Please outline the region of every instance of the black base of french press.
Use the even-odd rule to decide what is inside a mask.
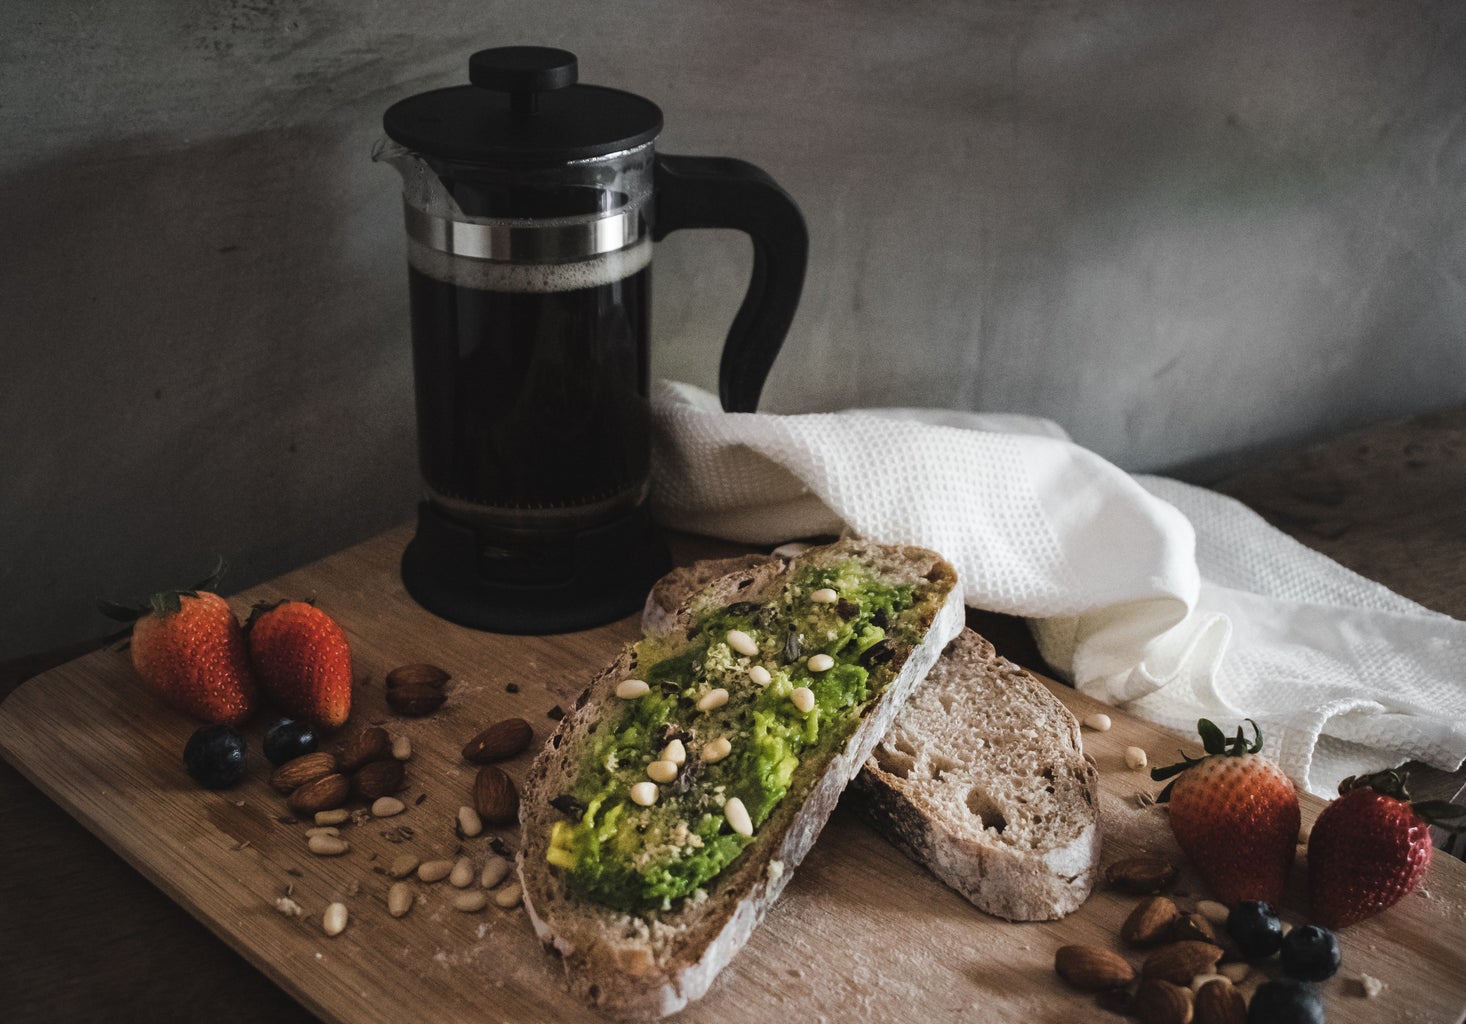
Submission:
[[[454,623],[491,632],[535,635],[573,631],[603,625],[640,610],[653,583],[671,567],[666,547],[643,508],[602,526],[560,532],[496,530],[484,533],[450,518],[429,501],[420,503],[417,532],[404,551],[400,570],[406,590],[422,607]]]

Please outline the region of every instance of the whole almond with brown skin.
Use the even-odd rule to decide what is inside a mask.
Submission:
[[[486,824],[508,824],[517,820],[519,797],[513,782],[507,774],[495,766],[485,766],[480,769],[475,779],[472,790],[472,799],[474,808]]]
[[[380,797],[393,795],[403,789],[405,770],[402,763],[394,759],[370,762],[358,769],[352,778],[352,790],[359,796],[367,800],[375,800]]]
[[[287,799],[288,807],[299,816],[312,815],[320,811],[334,809],[346,802],[350,791],[350,780],[344,775],[337,773],[323,776],[296,789]]]
[[[1183,986],[1189,985],[1192,978],[1198,975],[1211,973],[1224,951],[1220,947],[1206,942],[1188,940],[1171,943],[1154,951],[1142,964],[1141,975],[1145,978],[1157,978]]]
[[[409,717],[421,717],[431,714],[443,705],[447,696],[440,687],[423,684],[404,684],[387,690],[386,701],[389,707],[398,714]]]
[[[345,741],[339,751],[337,757],[339,768],[342,772],[351,773],[371,762],[387,759],[391,757],[391,738],[384,728],[371,726]]]
[[[529,745],[533,736],[532,725],[522,718],[509,718],[492,724],[469,741],[462,749],[462,757],[469,762],[482,764],[511,758],[524,751]]]
[[[1211,981],[1200,988],[1194,996],[1194,1024],[1246,1024],[1247,1010],[1244,996],[1231,984],[1224,981]]]
[[[1068,945],[1059,948],[1055,954],[1055,970],[1065,980],[1076,987],[1088,991],[1098,991],[1124,986],[1134,979],[1134,970],[1124,958],[1110,950],[1101,947],[1085,945]]]
[[[398,667],[388,672],[385,680],[387,689],[391,690],[408,685],[423,685],[441,688],[451,677],[446,671],[437,666],[424,663],[416,663]]]
[[[1136,856],[1113,862],[1106,870],[1106,880],[1111,887],[1134,895],[1146,895],[1156,893],[1172,882],[1176,875],[1176,868],[1167,859],[1151,856]]]
[[[1125,942],[1137,946],[1151,945],[1168,939],[1173,928],[1181,913],[1173,901],[1163,896],[1154,896],[1139,902],[1121,927],[1120,936]]]
[[[1171,926],[1167,940],[1173,941],[1195,940],[1219,945],[1214,928],[1204,916],[1193,912],[1183,912],[1176,917]]]
[[[1142,981],[1136,993],[1133,1010],[1143,1024],[1191,1024],[1193,1017],[1192,997],[1189,989],[1158,978],[1147,978]]]
[[[322,777],[336,772],[338,767],[336,758],[328,752],[317,751],[300,756],[284,763],[274,770],[269,779],[269,785],[278,792],[287,795],[299,787]]]

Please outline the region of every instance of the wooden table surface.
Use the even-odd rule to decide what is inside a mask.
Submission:
[[[0,763],[0,914],[0,1020],[21,1022],[208,1020],[220,1024],[249,1021],[308,1022],[314,1018],[6,765]],[[1350,435],[1224,483],[1220,488],[1247,502],[1288,533],[1421,603],[1461,618],[1466,612],[1466,408]],[[988,616],[982,627],[1010,657],[1034,665],[1031,643],[1015,622]],[[0,677],[0,696],[46,664],[32,661]]]

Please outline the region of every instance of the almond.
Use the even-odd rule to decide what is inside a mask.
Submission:
[[[1240,991],[1225,979],[1207,983],[1197,990],[1193,999],[1195,1024],[1246,1024],[1247,1017],[1246,1002]]]
[[[269,785],[281,794],[288,795],[301,786],[337,771],[337,759],[330,753],[318,751],[302,755],[284,763],[274,770],[269,779]]]
[[[1165,896],[1154,896],[1144,900],[1135,907],[1120,929],[1120,936],[1127,943],[1137,946],[1151,945],[1167,939],[1176,922],[1181,915],[1175,903]]]
[[[1158,978],[1145,978],[1137,989],[1133,1010],[1143,1024],[1190,1024],[1193,1018],[1193,1008],[1190,990]]]
[[[345,775],[337,773],[323,776],[294,790],[286,801],[291,810],[297,814],[304,816],[341,806],[347,799],[350,789],[350,782]]]
[[[423,685],[441,688],[451,677],[446,671],[437,666],[425,663],[416,663],[397,667],[387,673],[385,680],[388,691],[406,685]]]
[[[1176,917],[1172,923],[1167,937],[1169,941],[1195,940],[1219,945],[1216,933],[1210,921],[1200,913],[1184,912]]]
[[[368,801],[397,793],[403,788],[405,771],[401,762],[394,760],[383,760],[367,763],[357,770],[352,779],[352,789],[355,794]]]
[[[1106,870],[1106,880],[1111,887],[1134,895],[1146,895],[1159,892],[1176,877],[1176,869],[1167,859],[1153,856],[1136,856],[1114,862]]]
[[[1087,991],[1098,991],[1124,986],[1134,979],[1134,970],[1123,957],[1105,948],[1086,945],[1068,945],[1059,948],[1055,954],[1055,970],[1065,980],[1076,987]]]
[[[513,782],[505,772],[495,766],[485,766],[479,770],[473,785],[472,794],[474,808],[485,824],[509,824],[517,820],[519,797]]]
[[[388,690],[386,696],[387,703],[392,710],[401,715],[411,717],[422,717],[430,714],[442,706],[446,699],[446,695],[440,687],[418,684],[405,684]]]
[[[371,726],[345,741],[339,750],[337,760],[341,771],[347,773],[355,772],[364,765],[376,761],[391,758],[391,738],[384,728]]]
[[[1141,973],[1143,978],[1157,978],[1182,986],[1188,986],[1192,978],[1200,974],[1212,973],[1217,962],[1223,954],[1222,948],[1213,944],[1194,940],[1187,940],[1171,943],[1156,950],[1143,963]]]
[[[529,745],[533,736],[532,726],[523,718],[510,718],[492,724],[469,741],[462,749],[462,758],[472,763],[482,764],[511,758],[524,751]]]

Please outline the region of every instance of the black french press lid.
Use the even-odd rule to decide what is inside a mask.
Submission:
[[[663,122],[660,107],[641,97],[617,89],[577,84],[577,57],[566,50],[516,45],[474,52],[469,61],[469,84],[425,92],[397,102],[383,114],[385,134],[403,146],[426,157],[486,164],[523,164],[556,163],[605,155],[650,143],[660,132]]]

